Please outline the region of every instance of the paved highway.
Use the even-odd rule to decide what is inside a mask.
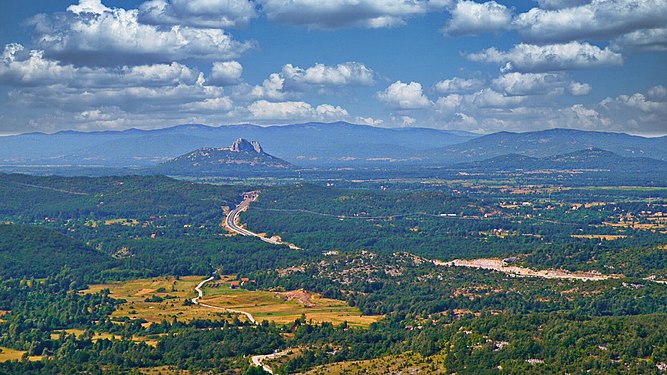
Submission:
[[[248,192],[244,194],[244,199],[235,209],[231,210],[225,219],[225,227],[230,230],[238,234],[245,236],[251,236],[256,237],[265,242],[276,245],[287,245],[293,248],[298,249],[296,246],[274,239],[261,236],[256,233],[241,227],[236,224],[239,220],[240,213],[247,210],[251,202],[255,201],[259,195],[258,192]]]
[[[267,373],[274,374],[272,368],[264,363],[265,360],[272,359],[287,355],[292,349],[288,349],[281,352],[275,352],[271,354],[265,355],[256,355],[251,357],[251,361],[255,366],[262,367]]]

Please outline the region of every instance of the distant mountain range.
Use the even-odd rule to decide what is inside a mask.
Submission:
[[[258,141],[274,155],[300,166],[332,165],[348,162],[385,159],[404,160],[415,157],[416,152],[464,142],[478,136],[472,133],[445,131],[422,128],[406,128],[390,129],[338,122],[334,123],[312,123],[278,126],[235,125],[215,127],[200,125],[185,125],[153,130],[137,130],[89,132],[64,131],[52,134],[32,133],[13,136],[0,137],[0,164],[11,165],[43,164],[54,165],[115,166],[133,166],[137,167],[155,165],[196,149],[207,147],[225,147],[238,138],[252,139]]]
[[[215,175],[233,172],[288,169],[294,167],[289,163],[266,153],[257,141],[250,142],[240,137],[230,147],[220,148],[201,148],[183,155],[154,167],[148,169],[153,173],[172,175]]]
[[[504,155],[480,161],[455,164],[451,168],[469,171],[494,172],[509,171],[566,170],[592,170],[622,173],[627,172],[641,173],[662,172],[667,172],[667,161],[643,157],[624,157],[608,151],[596,148],[590,148],[560,155],[538,158],[523,155],[513,154]]]
[[[421,128],[403,128],[391,129],[337,122],[333,123],[312,123],[278,126],[235,125],[215,127],[200,125],[181,125],[162,129],[91,132],[64,131],[52,134],[36,133],[0,137],[0,163],[5,170],[13,166],[32,166],[36,165],[135,168],[152,167],[199,149],[206,148],[213,149],[226,147],[238,138],[254,139],[270,150],[272,155],[300,167],[365,166],[398,165],[402,164],[446,166],[464,162],[479,161],[510,154],[542,158],[593,148],[609,151],[621,157],[645,157],[667,161],[667,137],[648,138],[624,134],[561,129],[519,133],[502,132],[482,136],[471,133]]]
[[[667,136],[655,138],[648,138],[619,133],[597,132],[566,129],[551,129],[549,130],[520,133],[502,132],[481,136],[468,141],[431,150],[421,154],[425,158],[448,163],[481,160],[509,154],[514,154],[540,158],[563,154],[591,148],[596,148],[609,151],[625,157],[646,157],[662,160],[667,160]]]

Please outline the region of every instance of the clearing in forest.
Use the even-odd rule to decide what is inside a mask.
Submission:
[[[205,276],[185,276],[178,279],[171,277],[158,277],[146,279],[138,279],[104,284],[92,285],[81,293],[95,293],[105,289],[110,289],[110,297],[117,299],[123,299],[127,302],[119,306],[117,310],[112,314],[112,318],[144,319],[150,323],[159,323],[163,320],[172,321],[175,317],[178,321],[187,322],[195,319],[210,320],[221,320],[226,319],[228,314],[198,306],[185,305],[185,301],[196,296],[194,289],[201,280],[205,279]]]
[[[218,282],[205,285],[203,289],[204,295],[200,302],[204,304],[241,311],[248,312],[259,322],[264,320],[273,321],[280,324],[293,322],[305,314],[307,321],[311,319],[315,322],[330,322],[334,324],[339,324],[347,321],[350,326],[359,326],[366,327],[382,318],[382,316],[364,316],[358,308],[349,306],[346,302],[322,297],[318,294],[311,293],[301,290],[283,292],[261,291],[251,291],[239,288],[233,290],[229,283]]]
[[[22,351],[4,347],[0,347],[0,362],[5,362],[14,360],[21,361],[26,351]],[[28,359],[30,361],[40,361],[42,358],[42,356],[29,356]]]
[[[322,297],[318,294],[309,293],[302,290],[286,292],[252,291],[240,288],[232,289],[231,284],[237,277],[232,275],[226,275],[219,279],[206,284],[203,289],[204,295],[200,303],[223,308],[248,312],[259,322],[266,320],[280,324],[293,322],[304,314],[315,322],[328,322],[339,324],[347,321],[349,325],[366,327],[382,318],[382,316],[364,316],[358,308],[349,306],[346,302]],[[164,320],[170,321],[175,317],[178,321],[187,322],[195,319],[208,320],[230,320],[231,315],[227,312],[187,303],[197,295],[194,289],[207,276],[185,276],[178,279],[171,277],[159,277],[93,285],[80,293],[95,293],[106,289],[110,289],[110,297],[125,300],[112,315],[112,318],[144,319],[150,323],[158,323]],[[239,319],[246,319],[241,315]]]

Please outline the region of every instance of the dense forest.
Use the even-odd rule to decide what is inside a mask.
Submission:
[[[667,287],[658,281],[667,280],[667,188],[615,186],[594,188],[563,184],[532,184],[515,180],[339,180],[327,179],[298,184],[228,185],[196,183],[154,176],[98,177],[37,177],[0,174],[0,374],[139,373],[182,370],[191,373],[260,374],[263,370],[250,364],[252,355],[286,354],[269,362],[275,374],[306,372],[327,364],[387,358],[407,353],[421,370],[431,373],[658,373],[667,369]],[[179,316],[150,321],[140,315],[138,305],[115,295],[107,287],[87,290],[92,285],[163,277],[204,279],[215,271],[214,277],[236,280],[235,290],[204,289],[205,293],[247,296],[269,291],[277,296],[298,291],[345,302],[363,316],[377,316],[374,322],[361,326],[312,320],[307,312],[290,322],[265,320],[252,325],[242,314],[226,311],[213,318]],[[525,277],[500,272],[442,265],[446,260],[478,258],[508,259],[512,266],[588,272],[610,278],[591,280]],[[241,201],[243,191],[259,191],[259,197],[240,218],[246,228],[298,245],[298,249],[228,233],[221,224],[227,212]],[[173,286],[145,291],[138,300],[152,308],[193,309],[194,289],[176,292]]]

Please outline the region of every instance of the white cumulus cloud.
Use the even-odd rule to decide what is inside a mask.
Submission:
[[[250,92],[246,93],[243,92],[236,95],[252,98],[265,98],[277,100],[282,100],[288,95],[283,91],[285,79],[279,73],[272,73],[268,78],[263,81],[262,85],[256,85],[250,88]],[[243,86],[241,86],[239,91],[245,91]]]
[[[282,69],[281,74],[289,84],[296,86],[308,85],[327,86],[348,86],[353,85],[366,86],[374,84],[374,72],[361,63],[353,62],[347,62],[333,66],[327,66],[319,63],[305,69],[289,64],[284,65]]]
[[[63,65],[56,61],[45,59],[43,56],[43,51],[33,50],[28,50],[22,45],[14,43],[5,46],[0,63],[0,83],[8,85],[23,86],[46,85],[73,79],[77,72],[73,66],[69,65]]]
[[[348,112],[344,109],[340,107],[327,104],[320,105],[314,108],[308,103],[301,101],[271,102],[264,100],[259,100],[248,106],[248,110],[254,119],[263,120],[285,120],[302,119],[325,120],[341,119],[348,116]]]
[[[331,29],[347,27],[360,27],[377,28],[390,27],[404,24],[407,18],[433,11],[441,10],[449,4],[451,0],[422,0],[418,1],[408,0],[334,0],[324,1],[302,0],[259,0],[263,11],[267,16],[269,20],[280,23],[310,26]]]
[[[623,61],[622,55],[607,48],[602,49],[588,43],[570,42],[565,44],[534,45],[521,43],[506,51],[500,51],[493,47],[477,53],[467,54],[467,58],[472,61],[501,64],[503,71],[538,72],[591,68],[606,66],[622,65]]]
[[[489,88],[487,88],[466,97],[466,99],[475,106],[481,108],[496,108],[515,107],[525,102],[528,98],[528,96],[507,95],[503,94]]]
[[[623,35],[613,40],[611,45],[613,50],[620,50],[624,51],[628,50],[633,51],[667,51],[667,28],[655,28],[653,29],[646,29],[634,31]]]
[[[257,16],[254,2],[247,0],[153,0],[143,3],[139,8],[139,22],[158,25],[183,25],[195,27],[216,28],[223,28],[243,26],[247,25],[249,21]]]
[[[77,14],[86,13],[92,13],[101,14],[109,9],[101,3],[101,0],[80,0],[79,4],[71,5],[67,8],[67,11]]]
[[[237,96],[255,99],[283,100],[289,97],[294,97],[313,88],[325,90],[329,88],[351,86],[369,86],[374,84],[374,72],[363,64],[355,62],[348,62],[330,66],[319,63],[307,68],[302,68],[289,64],[284,65],[280,73],[272,73],[262,84],[251,87],[245,85],[237,88]]]
[[[657,86],[652,87],[647,91],[647,95],[649,99],[656,100],[660,100],[667,101],[667,89],[665,86],[659,85]]]
[[[444,80],[437,82],[435,88],[438,92],[443,93],[458,93],[472,91],[480,89],[485,83],[482,79],[467,79],[456,77]]]
[[[463,104],[465,97],[459,94],[451,94],[446,96],[438,98],[435,104],[436,111],[443,113],[452,113],[458,109]]]
[[[389,86],[386,90],[377,93],[377,98],[391,108],[400,109],[418,109],[430,107],[432,103],[423,93],[422,86],[420,83],[416,82],[404,83],[400,81],[396,81]]]
[[[161,63],[184,60],[216,60],[236,57],[252,47],[253,43],[236,41],[221,29],[187,27],[178,25],[165,27],[143,24],[138,21],[138,10],[134,9],[111,8],[91,6],[92,0],[87,0],[72,8],[67,12],[48,15],[42,14],[34,17],[31,22],[35,28],[33,35],[36,45],[45,52],[46,57],[54,57],[62,61],[79,65],[134,65],[152,63]]]
[[[635,93],[631,95],[621,95],[614,99],[615,103],[624,106],[640,110],[648,113],[652,112],[657,113],[667,113],[667,100],[651,100],[645,95],[641,93]]]
[[[61,84],[68,87],[86,89],[96,89],[108,87],[149,86],[149,87],[181,84],[194,85],[199,77],[199,71],[179,63],[113,67],[79,67],[69,64],[64,64],[56,60],[45,58],[42,50],[28,50],[20,44],[9,44],[5,46],[0,63],[0,83],[16,87],[46,86],[56,84]]]
[[[573,7],[582,5],[590,3],[593,0],[537,0],[540,8],[545,9],[557,9]]]
[[[493,80],[492,84],[495,89],[507,95],[513,96],[520,95],[562,95],[566,90],[576,96],[586,95],[591,91],[591,86],[585,83],[581,83],[570,80],[564,73],[525,73],[512,72],[503,75]]]
[[[491,1],[483,3],[479,3],[472,1],[465,0],[459,1],[451,12],[452,17],[443,30],[448,35],[474,35],[486,32],[492,32],[506,29],[510,26],[512,19],[512,11],[504,5]]]
[[[606,39],[637,30],[659,27],[664,27],[667,23],[667,2],[663,0],[594,0],[589,3],[574,7],[551,10],[536,8],[517,16],[514,23],[524,40],[540,42],[561,42],[585,39]]]
[[[571,82],[569,86],[568,87],[569,92],[574,96],[584,96],[589,94],[592,89],[592,87],[590,84],[577,82]]]
[[[589,130],[604,130],[612,125],[612,120],[595,109],[587,107],[582,104],[576,104],[569,107],[561,109],[559,112],[564,118],[566,124],[576,124],[577,127]]]
[[[210,111],[219,112],[227,112],[231,111],[234,107],[232,100],[228,97],[219,97],[215,98],[209,98],[202,101],[186,103],[182,105],[182,108],[187,111],[189,111],[197,113]]]
[[[243,69],[242,65],[236,61],[226,61],[224,62],[214,62],[212,66],[211,73],[206,82],[208,84],[222,86],[234,85],[240,83],[242,75]]]

